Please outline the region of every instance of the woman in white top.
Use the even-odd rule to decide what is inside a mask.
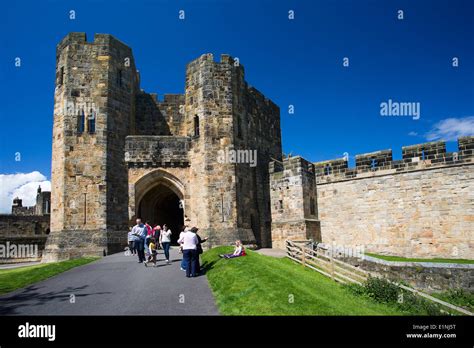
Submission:
[[[161,244],[164,251],[165,256],[167,264],[169,264],[170,263],[169,258],[169,252],[171,241],[171,237],[172,231],[168,228],[166,224],[164,224],[160,236],[160,244]]]

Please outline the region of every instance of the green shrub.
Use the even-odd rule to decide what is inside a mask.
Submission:
[[[348,285],[349,290],[354,293],[360,295],[365,295],[379,302],[390,304],[405,312],[416,315],[429,315],[433,316],[440,315],[444,315],[449,314],[437,304],[427,300],[411,292],[402,289],[386,279],[373,277],[369,277],[365,283],[361,286],[357,285]]]
[[[342,286],[349,290],[352,294],[360,296],[365,296],[366,294],[366,292],[364,286],[354,283],[347,283],[349,284],[345,284]]]
[[[402,310],[415,314],[435,316],[440,315],[445,315],[446,313],[441,311],[440,306],[434,303],[412,293],[407,291],[403,291],[401,296],[397,302],[398,307]]]
[[[393,303],[397,301],[400,291],[399,287],[395,285],[383,278],[369,277],[364,285],[365,291],[368,296],[374,299],[379,302],[386,303]]]

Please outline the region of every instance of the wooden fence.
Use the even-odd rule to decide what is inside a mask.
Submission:
[[[355,283],[360,285],[370,277],[376,277],[380,278],[380,276],[369,272],[333,257],[332,253],[317,247],[310,241],[286,240],[287,257],[298,263],[302,264],[303,267],[307,267],[335,280],[343,284],[351,283]],[[391,283],[402,289],[441,305],[442,306],[463,314],[472,316],[474,313],[452,304],[441,300],[419,290],[411,288],[401,284],[388,280]]]

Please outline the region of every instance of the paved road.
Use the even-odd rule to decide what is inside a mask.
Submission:
[[[39,261],[33,261],[35,262],[30,262],[14,263],[4,264],[0,264],[0,270],[5,269],[10,269],[23,267],[36,265],[42,263]]]
[[[284,258],[287,256],[287,252],[285,250],[274,248],[260,248],[262,249],[255,250],[255,252],[266,256],[270,256],[278,258]]]
[[[158,255],[158,267],[145,267],[137,262],[137,256],[127,256],[121,253],[108,256],[96,262],[72,269],[54,277],[0,297],[0,315],[215,315],[219,314],[206,277],[186,278],[184,272],[180,270],[181,254],[172,248],[171,253],[171,265],[165,265],[162,250]],[[75,298],[75,303],[71,303],[72,294]]]

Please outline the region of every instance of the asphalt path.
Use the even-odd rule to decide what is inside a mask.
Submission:
[[[133,255],[128,256],[123,253],[110,255],[90,264],[74,268],[56,276],[16,291],[0,296],[0,315],[219,315],[218,311],[211,291],[206,276],[199,276],[195,278],[185,278],[185,272],[180,270],[180,263],[182,255],[178,253],[176,249],[170,249],[171,264],[165,264],[163,252],[159,250],[157,267],[146,267],[138,262],[137,257]]]

